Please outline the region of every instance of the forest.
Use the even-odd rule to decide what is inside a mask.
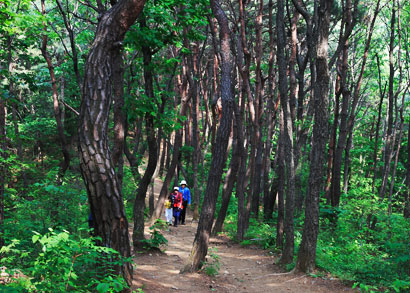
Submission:
[[[0,292],[172,292],[176,290],[152,290],[134,282],[142,274],[137,259],[155,251],[166,254],[168,239],[189,228],[193,240],[184,243],[190,251],[177,267],[180,275],[200,274],[210,276],[221,275],[218,251],[212,245],[214,237],[228,237],[230,245],[275,256],[273,262],[286,274],[303,274],[316,279],[337,278],[349,290],[364,292],[410,292],[410,25],[410,2],[405,0],[104,0],[0,0]],[[164,204],[171,192],[184,179],[192,195],[187,210],[187,226],[169,227],[164,218]],[[206,292],[259,292],[255,289],[226,291],[208,288]]]

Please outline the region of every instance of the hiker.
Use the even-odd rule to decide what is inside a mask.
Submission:
[[[180,214],[183,208],[183,200],[182,193],[179,192],[179,188],[178,187],[174,187],[174,190],[172,194],[171,194],[173,197],[173,205],[172,203],[173,209],[173,216],[175,217],[174,226],[176,227],[178,225]]]
[[[182,225],[185,225],[185,220],[187,207],[191,205],[191,196],[190,191],[185,180],[182,180],[180,184],[179,191],[181,194],[182,192],[183,202],[183,211],[182,209],[180,220]]]
[[[171,224],[172,226],[173,214],[173,203],[176,195],[175,192],[175,187],[173,191],[170,195],[169,195],[167,200],[166,200],[164,204],[165,206],[165,214],[166,220],[170,226]]]

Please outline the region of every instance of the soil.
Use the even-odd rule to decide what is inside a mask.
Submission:
[[[173,226],[163,233],[168,242],[163,252],[153,251],[137,255],[134,259],[135,263],[133,289],[141,288],[145,293],[158,292],[256,292],[358,292],[338,280],[329,276],[325,278],[314,278],[304,274],[286,273],[282,267],[276,264],[279,256],[271,255],[268,251],[255,247],[243,247],[224,236],[219,236],[211,238],[209,247],[216,248],[220,265],[219,274],[213,277],[208,276],[205,272],[180,274],[180,270],[183,266],[191,250],[197,227],[197,223],[188,217],[186,225]],[[146,237],[149,237],[149,228],[147,224],[145,228]]]

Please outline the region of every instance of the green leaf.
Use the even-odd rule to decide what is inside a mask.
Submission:
[[[97,285],[96,290],[101,293],[103,293],[108,292],[110,287],[109,284],[105,283],[101,283]]]

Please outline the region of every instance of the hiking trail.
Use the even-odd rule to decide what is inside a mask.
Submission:
[[[168,242],[164,253],[152,251],[136,255],[133,260],[136,266],[134,272],[133,291],[141,287],[145,293],[158,292],[193,292],[197,293],[208,292],[306,292],[357,292],[338,280],[330,277],[326,278],[314,278],[301,273],[286,273],[280,266],[275,264],[279,257],[272,254],[255,246],[243,247],[233,242],[226,236],[217,236],[210,239],[210,248],[217,248],[217,254],[219,258],[220,267],[218,276],[213,277],[207,276],[205,272],[180,274],[181,269],[191,250],[198,223],[192,221],[192,213],[187,213],[186,225],[173,226],[163,233]],[[154,191],[157,197],[162,183],[156,179]],[[150,235],[149,225],[145,224],[145,230],[146,238]]]

